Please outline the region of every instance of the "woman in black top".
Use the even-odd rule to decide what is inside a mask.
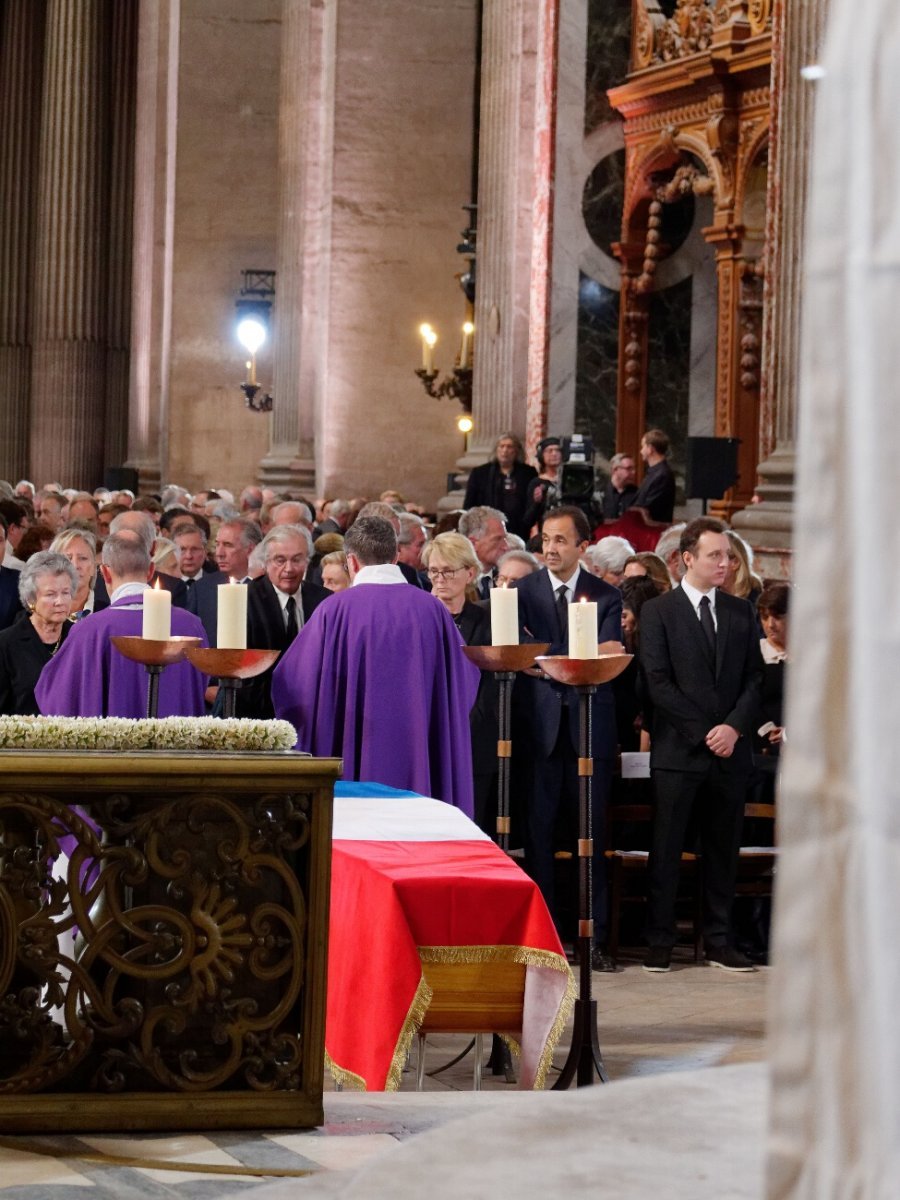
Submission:
[[[21,600],[27,612],[10,628],[0,633],[0,715],[37,715],[39,710],[33,693],[42,669],[60,647],[69,629],[69,617],[78,583],[75,567],[61,554],[42,550],[31,556],[20,573],[19,590]]]

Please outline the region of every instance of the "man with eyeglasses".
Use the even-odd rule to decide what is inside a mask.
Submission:
[[[293,525],[279,525],[273,527],[263,540],[261,548],[265,563],[265,574],[251,581],[248,587],[248,647],[254,649],[276,649],[283,653],[290,645],[318,605],[333,595],[327,589],[304,579],[312,548],[310,535],[304,527]],[[253,680],[246,681],[237,694],[237,716],[266,719],[274,717],[271,695],[272,668]]]

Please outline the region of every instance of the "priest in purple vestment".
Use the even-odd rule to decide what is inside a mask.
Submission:
[[[103,546],[101,570],[110,594],[110,606],[76,623],[60,649],[43,670],[35,690],[39,710],[43,715],[141,718],[146,716],[148,677],[145,667],[122,656],[109,640],[114,635],[141,636],[143,617],[143,593],[147,591],[152,562],[145,542],[130,530],[109,536]],[[186,661],[166,667],[160,675],[158,716],[203,716],[206,678]],[[184,609],[172,608],[172,636],[195,636],[208,645],[201,620]]]
[[[353,584],[316,608],[278,664],[273,675],[272,696],[276,716],[291,722],[298,731],[297,748],[321,756],[343,757],[345,779],[374,781],[441,799],[473,815],[473,788],[468,714],[478,693],[480,673],[463,653],[463,641],[444,605],[425,591],[408,585],[396,566],[397,538],[390,524],[381,517],[359,518],[346,534],[344,546]]]

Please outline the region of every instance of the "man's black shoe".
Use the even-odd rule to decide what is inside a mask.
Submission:
[[[756,968],[748,957],[733,947],[727,946],[708,947],[705,952],[707,965],[728,971],[744,973],[754,972]]]
[[[609,973],[613,973],[617,971],[617,965],[615,960],[600,946],[595,946],[592,951],[591,960],[591,966],[593,971]]]
[[[649,949],[643,964],[643,970],[652,973],[664,973],[670,971],[671,957],[671,950],[667,947],[660,947],[656,946]]]

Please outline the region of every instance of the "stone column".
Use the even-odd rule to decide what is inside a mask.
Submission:
[[[790,573],[794,499],[796,410],[799,373],[800,327],[802,307],[802,271],[815,84],[801,77],[801,68],[817,62],[823,38],[827,0],[794,0],[774,6],[772,62],[771,116],[766,243],[766,281],[763,320],[763,363],[760,406],[759,502],[735,515],[734,524],[754,546],[760,575],[786,578]]]
[[[57,478],[64,484],[92,488],[102,479],[106,352],[106,211],[104,182],[106,77],[106,8],[91,0],[49,0],[47,14],[37,222],[33,368],[30,429],[31,471],[38,485]]]
[[[271,419],[269,452],[259,465],[260,483],[280,490],[291,487],[307,491],[315,490],[315,465],[312,455],[316,401],[322,370],[320,358],[327,307],[319,303],[327,263],[322,253],[323,219],[331,159],[334,62],[332,40],[327,34],[333,23],[335,5],[313,5],[310,0],[283,0],[279,116],[279,215],[274,322],[274,405]]]
[[[541,8],[545,5],[555,8],[555,0],[504,0],[484,5],[482,40],[477,287],[475,305],[476,344],[473,386],[473,416],[475,427],[468,452],[459,466],[471,466],[486,460],[499,433],[509,429],[524,435],[529,377],[529,329],[533,216],[536,57]]]
[[[140,490],[157,490],[168,458],[167,425],[171,336],[172,279],[177,92],[179,0],[157,0],[139,7],[134,165],[133,236],[130,383],[128,438],[128,465],[138,469]]]
[[[28,470],[28,433],[31,354],[31,338],[29,312],[34,250],[34,219],[41,85],[42,6],[29,0],[8,0],[2,11],[0,31],[0,280],[0,397],[0,475],[14,483]]]
[[[127,452],[133,213],[135,103],[138,6],[131,3],[118,3],[113,6],[111,30],[111,106],[110,119],[109,254],[107,340],[108,345],[104,451],[106,466],[119,466],[125,462]]]

